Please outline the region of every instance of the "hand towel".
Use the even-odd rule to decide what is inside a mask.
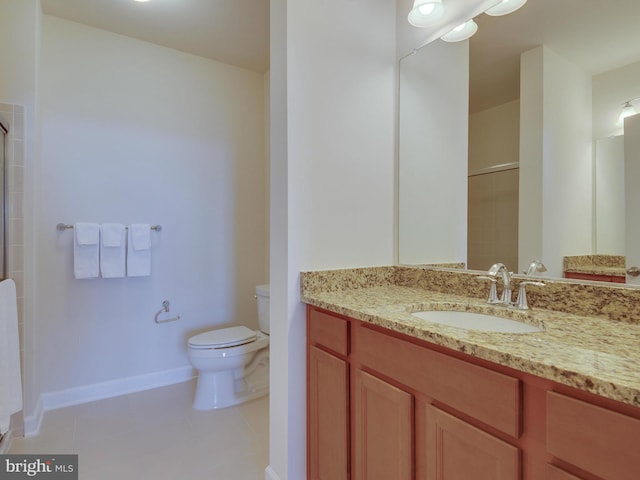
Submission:
[[[130,224],[131,237],[133,242],[133,247],[135,251],[142,250],[150,250],[150,232],[151,226],[148,224]]]
[[[125,276],[126,268],[126,231],[124,225],[115,223],[106,223],[102,225],[102,240],[100,243],[100,273],[103,278],[120,278]]]
[[[76,279],[94,278],[99,276],[99,249],[100,227],[97,223],[76,223],[74,226],[74,275]]]
[[[150,224],[131,224],[128,228],[127,263],[127,276],[131,277],[142,276],[146,276],[150,275],[151,260],[150,241]]]
[[[22,409],[22,392],[20,362],[16,293],[15,282],[11,279],[0,282],[0,433],[5,434],[10,426],[10,416]]]

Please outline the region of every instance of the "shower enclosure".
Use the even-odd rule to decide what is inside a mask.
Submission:
[[[0,280],[6,279],[6,253],[7,249],[6,240],[6,227],[7,221],[6,200],[5,202],[7,188],[6,171],[7,147],[8,125],[0,115],[0,217]]]

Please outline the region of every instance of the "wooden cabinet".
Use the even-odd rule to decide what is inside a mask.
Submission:
[[[412,480],[413,420],[413,400],[411,394],[357,368],[353,376],[354,458],[354,471],[356,480]]]
[[[309,457],[311,461],[309,467],[309,478],[321,480],[347,480],[349,468],[348,412],[347,407],[348,379],[346,362],[315,347],[310,347],[309,358],[309,407],[308,430],[314,434],[309,437]]]
[[[520,478],[519,449],[432,404],[447,405],[466,416],[475,418],[516,439],[520,432],[520,389],[518,380],[368,328],[360,323],[315,309],[308,309],[308,479],[313,480],[437,480],[459,480],[471,478],[482,480],[516,480]]]
[[[375,326],[310,307],[308,314],[308,479],[313,480],[628,480],[640,478],[640,455],[637,440],[640,436],[640,409],[609,400]]]
[[[308,408],[307,422],[308,438],[308,478],[316,480],[348,480],[350,467],[349,412],[349,382],[348,363],[338,354],[333,354],[310,343],[308,350],[307,360],[308,382],[307,394]],[[346,354],[346,330],[348,323],[342,320],[331,322],[332,318],[327,324],[317,324],[309,330],[311,342],[326,342],[334,349]]]

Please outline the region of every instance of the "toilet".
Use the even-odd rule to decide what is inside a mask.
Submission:
[[[243,326],[237,326],[211,330],[191,337],[188,341],[188,357],[192,365],[198,372],[193,408],[197,410],[211,410],[239,404],[268,394],[269,384],[269,285],[258,285],[256,289],[256,294],[259,322],[259,331],[255,331]]]

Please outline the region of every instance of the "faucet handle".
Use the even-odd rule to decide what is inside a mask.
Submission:
[[[516,307],[521,310],[527,310],[529,309],[526,292],[526,286],[531,285],[540,287],[544,287],[546,285],[542,282],[534,281],[521,281],[519,284],[519,289],[518,296],[516,302]]]
[[[489,296],[486,302],[491,304],[500,303],[497,294],[497,285],[496,287],[497,280],[495,277],[483,276],[477,276],[476,279],[478,280],[487,281],[491,282]]]

